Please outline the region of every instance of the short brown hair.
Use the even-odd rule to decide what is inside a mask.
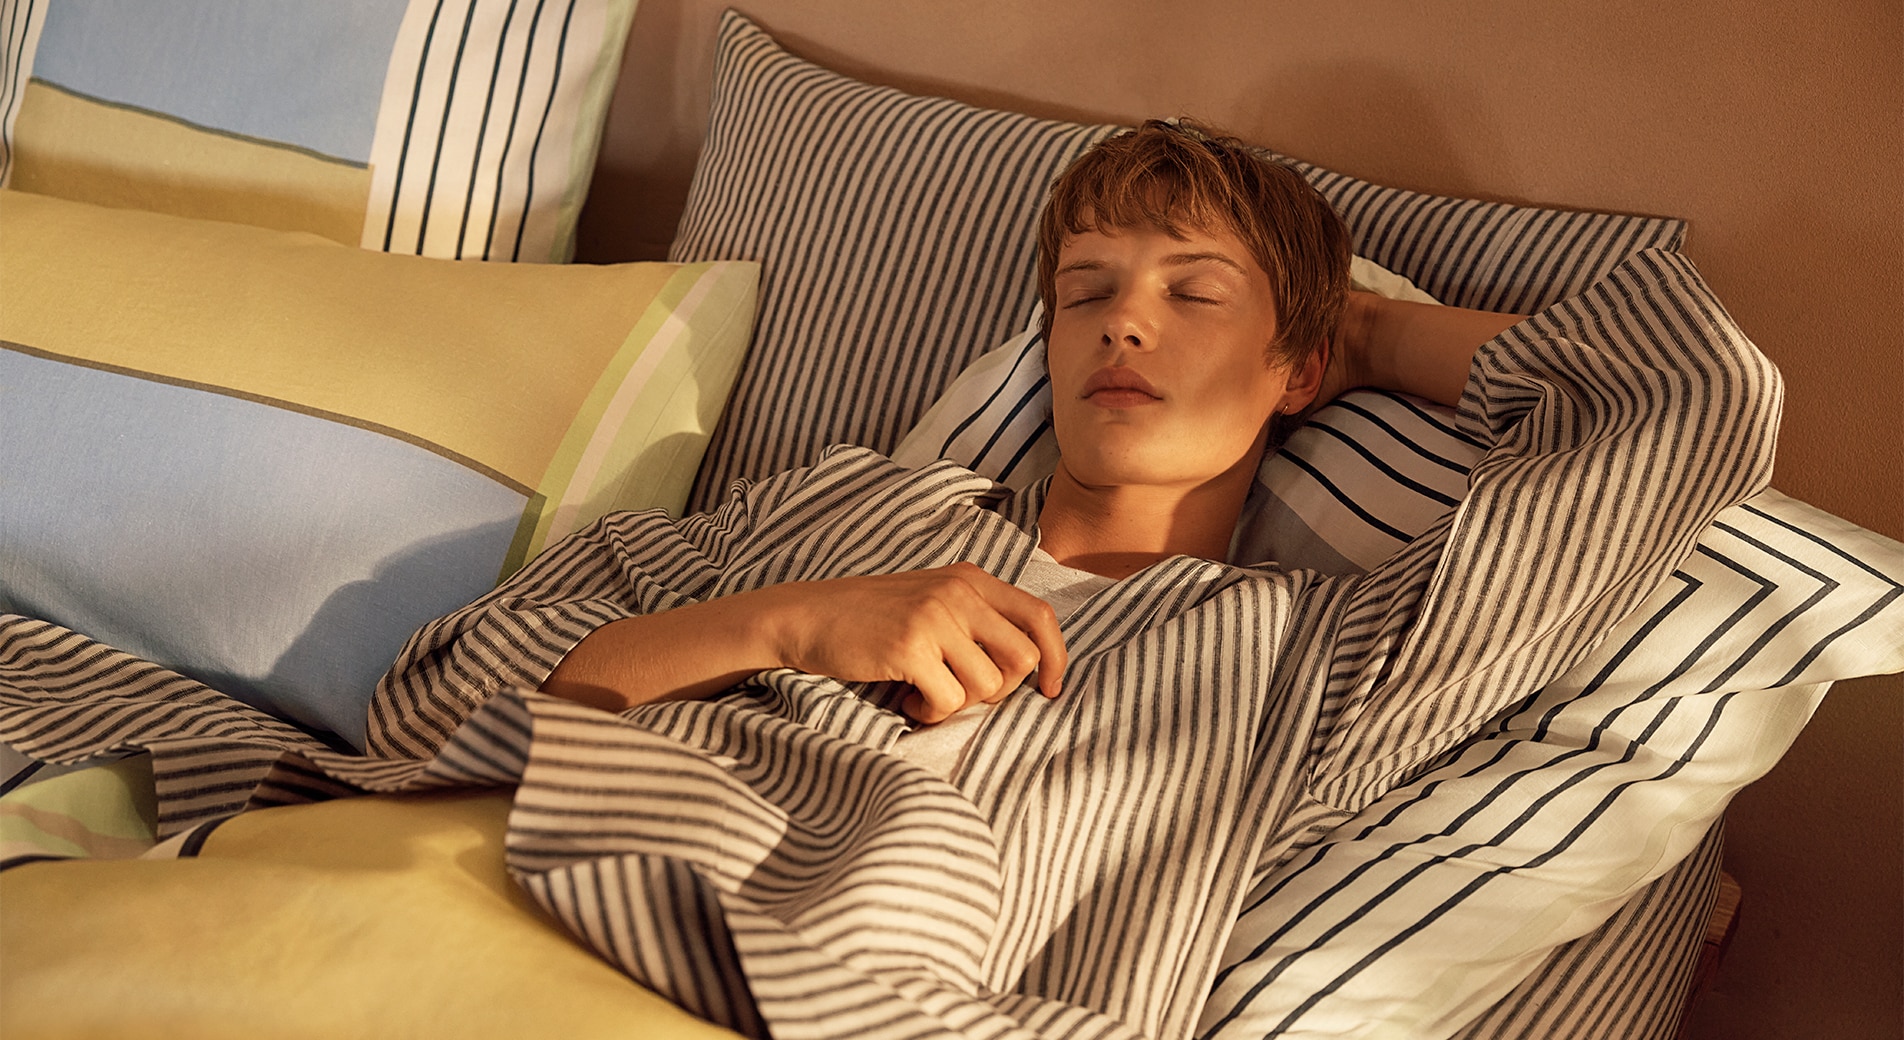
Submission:
[[[1045,305],[1044,334],[1050,333],[1059,251],[1068,237],[1090,231],[1151,227],[1180,238],[1189,230],[1228,231],[1241,240],[1270,279],[1277,318],[1276,337],[1269,343],[1266,363],[1299,364],[1315,352],[1334,330],[1349,286],[1350,236],[1329,203],[1291,166],[1269,159],[1234,137],[1217,134],[1195,122],[1150,120],[1140,127],[1105,140],[1074,161],[1055,183],[1040,220],[1038,270],[1039,290]]]

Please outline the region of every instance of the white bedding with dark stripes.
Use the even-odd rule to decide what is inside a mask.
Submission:
[[[20,103],[31,71],[40,33],[44,25],[46,0],[17,0],[0,9],[0,189],[10,182],[14,127]]]
[[[546,552],[503,588],[418,633],[373,703],[370,758],[341,755],[188,683],[41,623],[18,619],[0,626],[0,736],[36,756],[67,760],[118,745],[152,748],[165,830],[187,832],[238,808],[367,790],[517,783],[507,855],[514,874],[547,909],[611,962],[705,1017],[776,1037],[1190,1036],[1246,891],[1289,857],[1558,675],[1671,572],[1715,514],[1765,486],[1779,414],[1780,381],[1679,255],[1649,250],[1582,295],[1511,329],[1478,355],[1461,412],[1465,433],[1491,445],[1459,510],[1366,577],[1256,570],[1179,557],[1150,567],[1090,599],[1063,626],[1072,657],[1063,698],[1015,695],[990,714],[949,784],[885,751],[906,724],[887,707],[898,691],[776,670],[717,701],[649,706],[616,717],[530,692],[576,641],[603,622],[777,582],[971,561],[1012,580],[1031,556],[1040,489],[1001,499],[992,482],[945,462],[913,472],[862,449],[833,450],[812,467],[759,482],[710,515],[619,514]]]
[[[585,186],[599,126],[589,126],[584,94],[599,89],[586,70],[617,67],[633,5],[570,0],[521,5],[514,0],[435,0],[410,4],[394,43],[370,157],[371,183],[360,244],[367,249],[450,258],[507,261],[560,261],[572,254],[576,183]]]

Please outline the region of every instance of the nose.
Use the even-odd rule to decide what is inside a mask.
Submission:
[[[1123,296],[1104,312],[1101,342],[1106,349],[1126,349],[1147,350],[1154,346],[1157,337],[1154,317],[1131,294]]]

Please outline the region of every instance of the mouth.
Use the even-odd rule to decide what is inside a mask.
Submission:
[[[1098,370],[1086,382],[1080,396],[1102,407],[1133,407],[1162,400],[1161,393],[1140,374],[1128,367],[1107,367]]]

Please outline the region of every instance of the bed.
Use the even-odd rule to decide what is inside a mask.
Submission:
[[[636,967],[565,898],[523,883],[507,770],[435,793],[360,794],[392,787],[323,767],[362,746],[369,688],[414,627],[471,599],[565,534],[614,509],[705,509],[731,483],[807,462],[830,443],[867,444],[912,465],[949,457],[1009,484],[1035,479],[1051,457],[1035,358],[1032,226],[1043,187],[1068,159],[1116,127],[1045,119],[880,87],[799,56],[737,11],[720,20],[708,134],[667,261],[555,264],[569,256],[633,4],[604,1],[521,22],[496,5],[388,5],[383,30],[410,65],[370,68],[373,126],[351,144],[319,144],[251,124],[196,143],[179,137],[226,117],[194,110],[149,120],[83,75],[100,3],[32,25],[41,53],[9,69],[20,104],[13,188],[0,202],[5,381],[18,390],[0,419],[6,484],[45,490],[0,504],[3,673],[17,689],[61,659],[166,695],[178,716],[236,697],[253,710],[214,769],[155,748],[100,764],[95,739],[18,699],[5,706],[17,755],[5,804],[4,1014],[8,1034],[716,1034],[757,1025],[669,988],[666,967]],[[1680,1023],[1718,891],[1725,803],[1779,759],[1833,681],[1904,669],[1904,551],[1893,541],[1771,490],[1725,515],[1663,589],[1565,676],[1257,881],[1193,1030],[1203,1036],[1671,1036]],[[1640,256],[1676,255],[1686,228],[1670,219],[1511,205],[1401,191],[1301,163],[1355,231],[1359,281],[1377,292],[1531,312],[1577,297]],[[1264,470],[1241,539],[1287,565],[1343,574],[1391,555],[1458,502],[1478,450],[1445,415],[1405,398],[1363,393],[1319,414]],[[462,69],[519,62],[517,120],[425,73],[450,57]],[[97,153],[112,132],[146,143],[174,173],[198,160],[248,177],[135,180]],[[258,206],[291,184],[314,202]]]

